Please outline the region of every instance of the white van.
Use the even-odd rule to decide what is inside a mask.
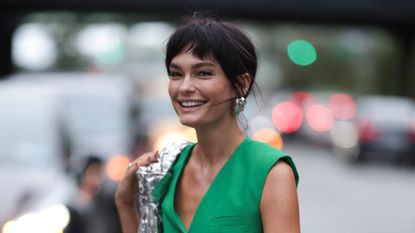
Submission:
[[[0,222],[4,232],[41,232],[50,226],[52,221],[58,223],[54,227],[57,232],[65,227],[69,220],[68,209],[64,206],[75,190],[75,184],[65,171],[65,156],[60,128],[59,107],[56,103],[58,93],[53,90],[36,85],[28,85],[10,80],[0,82],[0,184],[2,192],[0,192]]]
[[[66,179],[76,177],[82,172],[83,162],[91,156],[99,157],[104,163],[116,158],[124,157],[126,162],[133,145],[134,120],[134,86],[125,78],[111,75],[76,73],[38,73],[36,74],[23,74],[10,76],[4,83],[2,89],[8,89],[12,86],[18,86],[12,95],[7,91],[0,90],[0,96],[4,96],[0,104],[9,107],[5,108],[0,106],[0,120],[1,140],[13,144],[6,140],[8,136],[25,137],[29,129],[33,129],[33,143],[26,142],[19,146],[20,157],[27,157],[34,158],[33,154],[38,153],[55,162],[44,166],[42,172],[46,173],[54,169],[61,175],[50,175],[41,179],[46,183],[61,176]],[[108,174],[112,172],[106,167],[104,171],[98,206],[95,216],[100,215],[102,229],[98,232],[116,232],[119,226],[113,201],[116,183]],[[34,192],[40,188],[31,186],[25,186],[19,181],[22,185],[16,187],[16,192]],[[0,197],[0,212],[15,216],[13,208],[3,209],[5,198]],[[6,186],[13,180],[3,180],[2,174],[0,186]],[[65,192],[68,196],[61,200],[70,201],[73,190]],[[65,182],[51,181],[57,187]],[[31,171],[27,170],[23,173],[29,176],[34,176]],[[46,144],[36,144],[37,140],[43,140]],[[54,194],[56,190],[49,190],[48,195]],[[114,170],[119,170],[122,165],[117,165]],[[2,216],[2,220],[6,218],[9,220],[14,218]],[[35,200],[37,205],[41,200]],[[1,112],[7,111],[6,116]],[[14,171],[8,171],[11,175]],[[36,91],[36,95],[31,93]],[[3,128],[8,130],[3,132]],[[39,162],[38,158],[34,162]],[[74,178],[70,182],[74,183]]]

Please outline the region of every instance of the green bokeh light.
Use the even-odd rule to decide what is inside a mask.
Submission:
[[[317,59],[317,53],[315,48],[310,42],[303,40],[295,40],[290,43],[287,48],[288,56],[292,62],[298,65],[302,66],[306,66],[310,65],[316,61]]]

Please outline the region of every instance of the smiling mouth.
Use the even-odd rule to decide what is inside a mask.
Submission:
[[[208,101],[181,101],[179,102],[182,107],[187,108],[194,108],[199,107],[205,104]]]

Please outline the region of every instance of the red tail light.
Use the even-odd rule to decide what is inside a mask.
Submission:
[[[415,142],[415,123],[413,123],[411,128],[410,131],[410,138],[413,139],[411,140]]]
[[[377,133],[374,124],[368,120],[363,119],[359,119],[361,120],[358,120],[357,125],[359,133],[359,140],[364,143],[368,143],[374,141],[377,135]]]

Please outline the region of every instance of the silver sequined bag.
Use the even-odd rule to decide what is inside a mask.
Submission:
[[[169,183],[169,179],[172,176],[170,168],[182,150],[192,143],[188,141],[179,141],[167,146],[160,150],[158,162],[152,164],[146,167],[140,167],[136,173],[138,184],[138,192],[136,200],[140,217],[138,233],[153,233],[162,232],[161,216],[160,211],[161,197],[154,196],[153,191],[156,185],[158,189],[167,191]]]

